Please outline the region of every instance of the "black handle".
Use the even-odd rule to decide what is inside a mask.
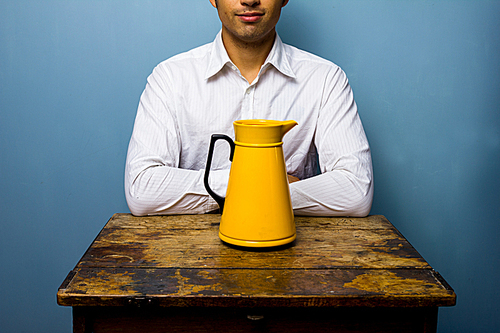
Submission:
[[[229,159],[232,162],[234,154],[235,146],[234,142],[229,136],[221,134],[212,134],[211,138],[208,155],[207,160],[204,177],[204,185],[206,189],[209,194],[218,204],[220,208],[221,214],[224,206],[225,198],[218,195],[210,188],[208,180],[209,180],[209,174],[211,166],[214,148],[215,146],[215,142],[220,139],[226,140],[230,144],[231,150],[230,154]]]

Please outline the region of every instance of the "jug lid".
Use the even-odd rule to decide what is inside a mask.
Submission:
[[[283,136],[292,128],[297,125],[297,122],[293,120],[284,121],[260,119],[250,119],[246,120],[242,120],[234,121],[233,124],[235,132],[235,143],[255,145],[278,145],[282,143]]]

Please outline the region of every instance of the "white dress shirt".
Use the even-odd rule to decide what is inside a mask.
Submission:
[[[373,195],[371,154],[369,147],[345,73],[333,63],[283,43],[278,35],[268,57],[254,82],[249,84],[229,58],[219,33],[213,42],[175,56],[159,64],[150,76],[141,98],[128,151],[125,175],[125,192],[130,211],[136,215],[171,214],[193,214],[206,213],[219,207],[204,189],[203,180],[209,142],[212,134],[225,134],[234,138],[233,121],[243,119],[295,120],[299,124],[284,136],[283,146],[287,172],[302,180],[289,185],[295,215],[342,216],[366,216],[370,211]],[[219,141],[215,148],[210,175],[210,183],[213,190],[223,196],[226,190],[230,168],[228,143]]]

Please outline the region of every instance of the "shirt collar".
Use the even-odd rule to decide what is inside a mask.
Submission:
[[[290,65],[283,42],[281,40],[278,34],[276,34],[275,41],[273,47],[266,60],[263,66],[264,68],[268,64],[272,65],[280,72],[284,75],[292,78],[296,77]]]
[[[208,65],[205,76],[205,80],[215,75],[228,63],[232,65],[232,63],[222,42],[222,31],[220,31],[213,42]],[[286,54],[285,47],[277,33],[276,35],[275,42],[262,68],[266,68],[269,64],[274,66],[281,73],[292,78],[296,77],[291,67]]]

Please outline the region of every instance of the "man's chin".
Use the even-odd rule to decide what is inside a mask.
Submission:
[[[252,29],[252,27],[247,27],[247,29],[236,34],[232,33],[232,37],[238,40],[243,43],[250,44],[262,44],[266,42],[270,39],[274,39],[275,34],[273,30],[268,32],[259,31],[258,29]]]

